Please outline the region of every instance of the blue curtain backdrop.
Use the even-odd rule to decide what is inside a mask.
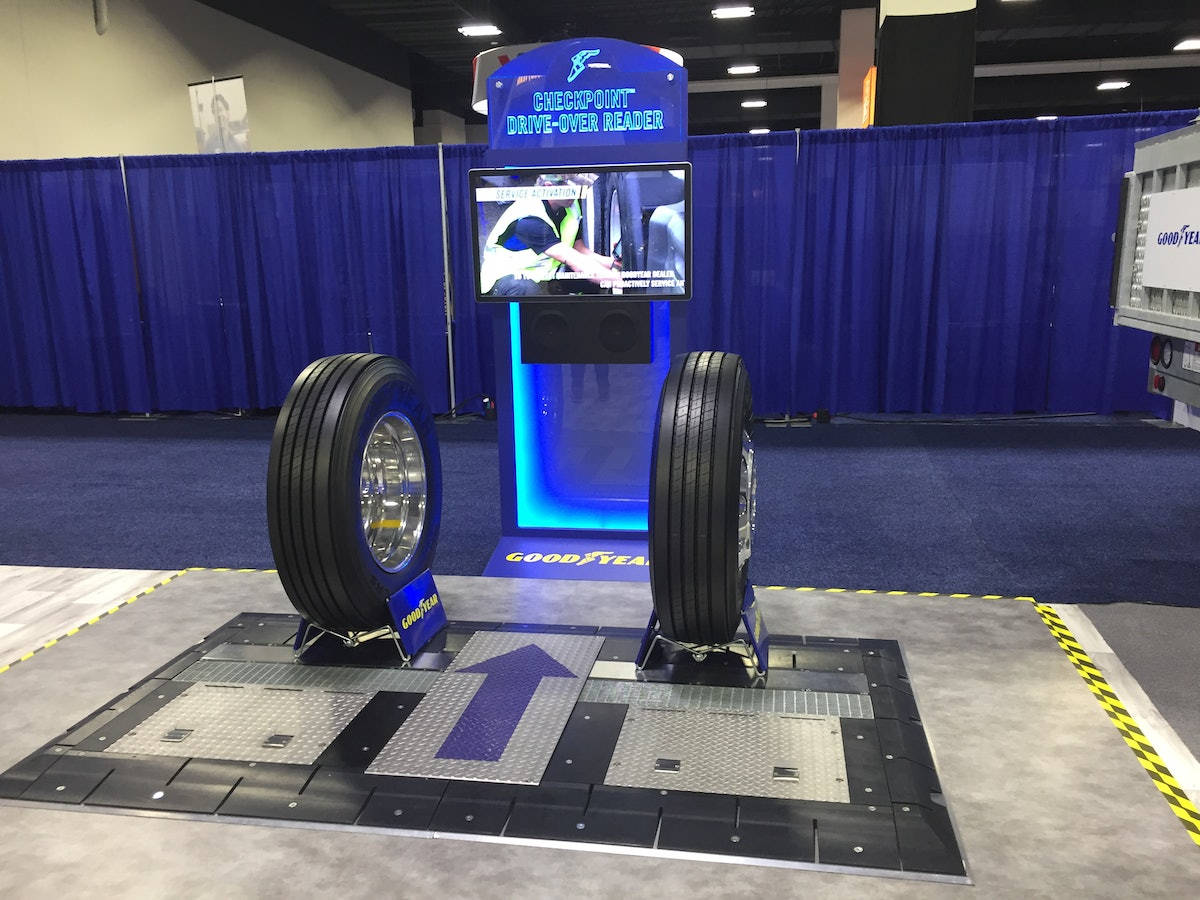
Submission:
[[[1188,124],[1193,111],[1073,119],[693,138],[695,263],[688,340],[691,347],[734,350],[748,360],[759,416],[808,411],[946,413],[1166,411],[1168,403],[1145,392],[1145,334],[1112,326],[1107,301],[1119,183],[1138,140]],[[72,407],[81,411],[201,410],[276,407],[301,368],[321,354],[368,349],[400,356],[412,363],[437,411],[450,408],[443,296],[443,249],[437,147],[127,159],[128,208],[117,159],[0,163],[0,406]],[[484,164],[482,146],[444,147],[457,398],[466,409],[477,409],[476,395],[496,392],[491,314],[474,306],[468,169]]]
[[[1134,141],[1188,124],[1193,111],[1088,118],[802,133],[789,172],[788,136],[693,138],[690,145],[694,166],[697,246],[714,248],[697,254],[696,287],[689,327],[691,346],[733,350],[745,355],[753,380],[756,412],[763,415],[827,408],[842,412],[1010,413],[1020,411],[1110,412],[1117,409],[1167,409],[1167,402],[1145,393],[1146,339],[1141,332],[1113,327],[1107,301],[1119,181],[1132,162]]]
[[[138,308],[129,226],[119,161],[114,159],[0,162],[0,406],[20,407],[73,408],[83,412],[151,410],[142,325]]]
[[[404,357],[418,375],[435,410],[448,406],[440,194],[436,147],[373,150],[130,158],[126,163],[158,409],[268,408],[280,404],[296,375],[313,359],[333,353],[370,350]]]

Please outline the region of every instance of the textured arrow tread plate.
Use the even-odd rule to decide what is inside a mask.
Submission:
[[[655,709],[632,705],[626,715],[604,783],[608,785],[846,803],[850,800],[839,719],[831,716],[788,716],[765,713],[741,713]],[[669,760],[677,765],[662,767],[659,760]]]
[[[374,692],[335,692],[318,689],[281,688],[252,685],[195,683],[106,749],[116,753],[199,757],[209,759],[286,763],[307,765],[314,762],[372,698]]]
[[[446,671],[441,674],[421,702],[371,764],[367,773],[392,776],[430,777],[524,784],[538,784],[604,641],[603,637],[480,631],[471,637]],[[556,664],[568,670],[574,677],[542,677],[497,760],[438,757],[446,746],[458,746],[451,736],[486,679],[501,677],[479,672],[504,654],[524,652],[531,646],[539,648]],[[526,682],[504,679],[488,689],[494,693],[511,684],[513,706],[525,705]],[[502,696],[496,706],[506,706]]]

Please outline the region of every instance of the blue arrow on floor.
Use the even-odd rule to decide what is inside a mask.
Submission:
[[[575,674],[534,643],[456,671],[460,673],[483,673],[486,677],[436,754],[437,758],[498,762],[543,678],[576,678]]]

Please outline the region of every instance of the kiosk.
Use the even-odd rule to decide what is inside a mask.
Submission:
[[[473,173],[473,200],[476,205],[478,300],[495,302],[503,535],[484,574],[521,577],[644,581],[649,577],[646,538],[651,444],[659,391],[672,357],[684,349],[686,300],[690,295],[690,176],[686,160],[687,76],[684,67],[655,49],[612,39],[567,40],[529,50],[495,71],[488,79],[489,171]],[[493,198],[518,194],[539,203],[557,186],[575,196],[580,250],[619,261],[619,283],[606,285],[580,277],[562,262],[555,277],[518,280],[543,289],[514,302],[498,290],[487,267],[488,242],[507,203]]]

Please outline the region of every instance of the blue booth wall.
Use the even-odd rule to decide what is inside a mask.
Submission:
[[[1005,413],[1019,411],[1088,412],[1168,407],[1145,392],[1145,336],[1112,326],[1107,300],[1120,175],[1131,166],[1134,141],[1186,125],[1196,113],[1186,111],[1069,119],[693,138],[695,262],[688,345],[741,352],[749,367],[759,416],[826,408],[838,412]],[[467,169],[483,165],[483,146],[444,146],[441,182],[437,147],[341,151],[0,163],[0,407],[73,408],[85,412],[278,407],[299,370],[317,356],[356,349],[394,354],[410,361],[438,412],[451,406],[443,292],[442,183],[448,217],[456,399],[469,410],[478,395],[496,393],[490,316],[474,307]]]

